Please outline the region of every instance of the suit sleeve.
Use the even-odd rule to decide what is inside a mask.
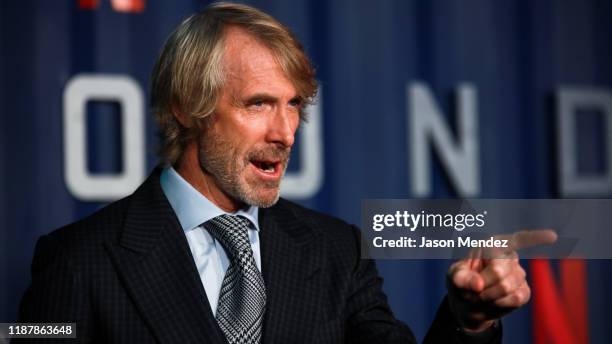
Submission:
[[[374,261],[361,259],[359,255],[360,233],[358,229],[353,227],[357,245],[356,263],[352,273],[351,289],[346,307],[347,321],[346,343],[417,343],[411,330],[404,324],[395,318],[388,304],[386,296],[382,290],[382,279],[378,274]]]
[[[446,343],[469,344],[498,344],[502,342],[502,330],[500,321],[491,328],[480,333],[469,334],[461,330],[459,325],[452,315],[446,296],[439,307],[435,318],[424,340],[424,344]]]
[[[386,296],[382,290],[382,279],[378,274],[374,260],[362,259],[357,253],[357,261],[352,277],[352,291],[347,303],[348,324],[347,329],[347,343],[416,343],[416,339],[409,327],[395,318],[388,304]],[[460,330],[457,323],[452,315],[446,297],[440,305],[435,318],[425,338],[423,343],[430,344],[446,343],[451,344],[494,344],[501,343],[501,324],[480,334],[468,334]],[[360,238],[360,233],[357,228],[353,228],[357,239],[357,252],[359,252]]]
[[[48,322],[77,323],[76,334],[78,338],[68,341],[77,343],[89,342],[86,319],[87,308],[85,300],[86,296],[74,262],[70,260],[69,255],[56,238],[49,236],[43,236],[37,242],[31,270],[32,276],[31,284],[21,299],[18,322]],[[68,340],[22,339],[11,341],[17,343],[34,343],[64,342]]]

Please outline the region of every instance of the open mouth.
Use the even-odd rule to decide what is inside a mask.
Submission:
[[[251,160],[250,162],[260,171],[266,174],[271,175],[275,175],[280,169],[280,161],[264,160]]]

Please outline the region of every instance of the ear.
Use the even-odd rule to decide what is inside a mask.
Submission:
[[[178,105],[172,103],[171,108],[172,113],[177,120],[183,127],[188,128],[192,128],[194,124],[194,122],[192,118],[181,110]]]

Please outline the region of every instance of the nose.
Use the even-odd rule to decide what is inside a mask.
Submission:
[[[295,113],[291,110],[281,108],[274,114],[269,127],[267,138],[268,142],[270,142],[289,148],[293,145],[295,138],[295,133],[299,120],[299,114]]]

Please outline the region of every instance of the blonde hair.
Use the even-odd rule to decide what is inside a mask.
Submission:
[[[161,142],[160,153],[163,164],[174,165],[182,154],[186,144],[196,136],[193,130],[183,127],[174,116],[173,112],[178,111],[192,118],[198,123],[213,113],[224,81],[222,58],[224,49],[224,31],[230,25],[238,26],[254,36],[272,51],[281,67],[293,84],[304,105],[312,102],[316,94],[317,86],[314,70],[301,45],[288,28],[269,15],[249,6],[238,4],[220,2],[211,4],[203,11],[190,16],[179,25],[167,40],[153,70],[151,80],[151,103],[155,118],[159,125]],[[302,109],[301,116],[305,116]]]

